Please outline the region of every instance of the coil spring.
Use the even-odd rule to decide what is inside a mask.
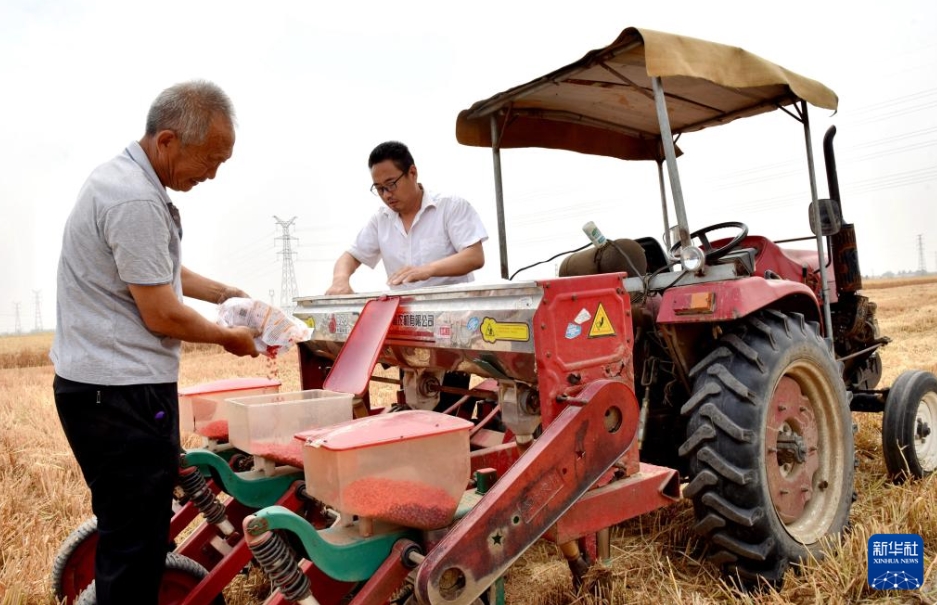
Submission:
[[[198,509],[209,523],[218,524],[225,520],[225,507],[212,493],[208,487],[204,477],[194,466],[180,470],[179,477],[179,484],[190,500]]]
[[[262,542],[248,545],[255,559],[259,562],[271,583],[280,590],[286,600],[294,602],[311,595],[308,577],[303,573],[294,559],[293,555],[283,538],[271,531]]]

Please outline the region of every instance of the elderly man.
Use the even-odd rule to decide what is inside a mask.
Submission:
[[[143,139],[130,144],[121,154],[94,170],[83,186],[65,227],[57,280],[57,326],[51,354],[55,369],[54,396],[61,424],[91,492],[93,511],[98,521],[95,579],[98,604],[156,604],[167,549],[173,488],[176,480],[180,447],[177,386],[181,341],[216,343],[235,355],[257,355],[252,331],[244,327],[226,328],[215,324],[181,301],[184,295],[216,304],[244,292],[194,273],[181,264],[182,227],[179,215],[166,190],[186,191],[215,176],[220,165],[231,157],[235,139],[235,114],[228,96],[213,83],[195,80],[164,89],[150,107]]]

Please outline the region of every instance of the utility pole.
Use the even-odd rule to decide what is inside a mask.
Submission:
[[[20,335],[22,332],[22,328],[20,316],[20,302],[14,302],[15,312],[15,329],[14,327],[15,334]]]
[[[41,299],[40,295],[41,291],[34,290],[35,312],[35,331],[39,332],[43,330],[43,327],[41,311]]]
[[[298,290],[293,262],[295,254],[292,247],[292,242],[298,239],[290,235],[290,229],[297,217],[293,217],[288,222],[274,216],[278,226],[282,229],[282,235],[276,239],[281,240],[282,247],[278,254],[282,254],[282,272],[280,302],[280,306],[288,315],[292,315],[294,305],[293,299],[298,296]]]
[[[918,257],[919,255],[918,273],[922,274],[926,273],[926,266],[924,252],[923,238],[923,234],[919,234],[918,237]]]

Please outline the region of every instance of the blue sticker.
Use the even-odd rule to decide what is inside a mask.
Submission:
[[[469,331],[474,331],[479,327],[480,321],[478,317],[471,317],[468,321],[466,326]]]
[[[569,323],[567,326],[565,336],[568,339],[572,339],[581,335],[582,329],[580,325],[573,323]]]
[[[868,539],[868,583],[871,588],[879,590],[914,590],[921,587],[924,579],[924,564],[923,560],[924,548],[921,536],[914,534],[875,534]]]

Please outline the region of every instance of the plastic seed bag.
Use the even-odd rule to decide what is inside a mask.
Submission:
[[[259,352],[270,357],[275,357],[279,352],[288,350],[293,344],[309,340],[312,335],[311,329],[299,320],[289,316],[280,309],[272,306],[260,300],[234,297],[228,299],[219,306],[218,324],[226,327],[243,326],[253,329],[260,334],[255,339],[255,344]]]

